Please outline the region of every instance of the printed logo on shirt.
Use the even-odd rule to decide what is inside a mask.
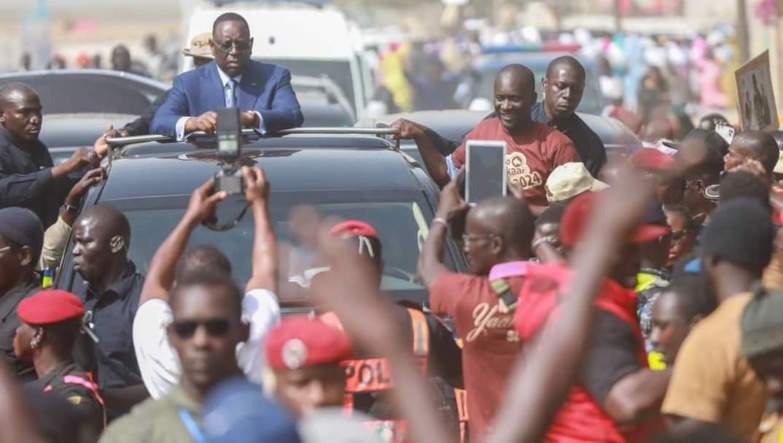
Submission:
[[[513,184],[521,184],[523,189],[528,189],[542,186],[544,183],[541,175],[539,172],[530,170],[527,160],[524,154],[520,152],[514,152],[506,155],[506,166],[509,182]]]
[[[472,342],[482,336],[489,334],[490,330],[513,330],[514,324],[514,318],[512,314],[501,314],[499,304],[495,303],[480,303],[474,309],[472,314],[474,321],[474,327],[465,337],[466,342]],[[518,341],[518,338],[515,339],[511,334],[505,334],[507,341]]]

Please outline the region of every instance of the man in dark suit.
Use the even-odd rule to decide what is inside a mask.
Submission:
[[[214,21],[211,46],[215,61],[195,70],[184,73],[175,78],[172,90],[164,104],[159,109],[152,122],[151,132],[182,139],[188,133],[198,131],[215,132],[217,121],[216,110],[225,107],[236,107],[241,110],[240,121],[243,127],[256,128],[263,133],[301,126],[303,118],[298,101],[290,83],[291,77],[289,70],[279,66],[251,60],[253,40],[250,36],[249,26],[243,17],[234,13],[224,13]]]

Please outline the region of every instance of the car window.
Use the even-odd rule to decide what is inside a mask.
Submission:
[[[379,192],[357,193],[352,199],[341,193],[310,191],[306,192],[282,192],[273,194],[271,213],[281,252],[281,281],[290,283],[281,286],[281,300],[292,301],[300,298],[311,277],[317,274],[323,264],[308,241],[308,234],[312,234],[293,213],[305,207],[315,209],[321,218],[355,219],[365,221],[375,227],[381,239],[384,270],[382,289],[389,292],[424,291],[417,277],[417,263],[420,250],[428,233],[429,222],[433,215],[423,196],[413,192],[391,193],[390,197]],[[183,196],[173,201],[168,198],[167,208],[149,208],[127,209],[140,203],[135,201],[107,202],[125,213],[131,225],[132,233],[130,256],[142,274],[146,274],[152,257],[159,246],[180,220],[187,204],[187,198]],[[242,283],[247,281],[251,272],[251,257],[253,238],[253,217],[248,211],[233,229],[218,233],[203,227],[196,228],[189,245],[209,244],[216,246],[231,259],[235,281]],[[217,217],[223,222],[233,220],[246,206],[240,198],[222,204]],[[454,260],[447,255],[445,264],[454,270]]]
[[[341,89],[351,106],[355,105],[355,100],[356,92],[354,89],[353,76],[349,62],[340,60],[316,60],[294,59],[277,59],[264,57],[260,59],[261,61],[279,65],[289,69],[292,75],[300,76],[319,77],[325,76],[332,80]]]

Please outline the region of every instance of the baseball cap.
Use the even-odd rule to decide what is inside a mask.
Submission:
[[[741,319],[742,338],[741,343],[741,356],[749,358],[783,350],[783,318],[780,314],[783,310],[783,291],[767,291],[759,287],[754,293],[754,297],[746,306]]]
[[[578,243],[597,204],[603,193],[586,193],[578,197],[568,206],[561,222],[560,235],[562,244],[568,248],[572,248]],[[666,235],[670,230],[666,227],[650,224],[641,224],[634,229],[628,240],[631,243],[646,243],[654,240]]]
[[[546,192],[547,198],[550,203],[555,203],[569,200],[585,192],[597,192],[602,190],[608,188],[607,184],[593,178],[582,162],[570,162],[561,165],[554,169],[547,179],[546,184]]]
[[[275,370],[293,370],[301,368],[325,364],[336,364],[353,356],[353,350],[351,340],[343,331],[327,324],[322,320],[305,316],[294,316],[283,320],[268,335],[265,347],[266,355],[269,367]]]
[[[0,236],[18,245],[30,247],[33,253],[33,258],[36,262],[40,256],[43,245],[44,230],[41,222],[37,215],[29,209],[18,207],[9,207],[0,210]]]
[[[297,443],[301,442],[296,423],[291,413],[279,403],[264,396],[261,387],[237,376],[220,384],[211,391],[205,401],[202,413],[206,442],[211,443]]]
[[[739,198],[720,206],[712,214],[709,223],[704,230],[701,241],[703,255],[712,255],[747,270],[760,273],[769,264],[773,250],[774,230],[769,210],[756,201],[745,198]]]
[[[45,290],[21,301],[17,308],[17,313],[20,319],[27,324],[36,325],[46,325],[59,323],[71,319],[83,318],[85,311],[82,301],[75,295],[66,291],[60,290]]]
[[[198,58],[203,58],[214,59],[209,42],[210,43],[212,36],[208,31],[195,36],[191,39],[190,46],[182,50],[183,55]]]

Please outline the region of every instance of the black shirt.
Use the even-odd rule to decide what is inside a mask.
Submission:
[[[13,344],[16,333],[16,329],[20,326],[20,322],[17,312],[17,306],[24,299],[30,297],[40,291],[40,282],[34,278],[30,280],[19,284],[0,297],[0,350],[4,356],[7,362],[15,371],[20,380],[25,381],[32,381],[36,379],[36,374],[31,363],[18,360],[14,352]]]
[[[66,362],[60,364],[44,377],[32,383],[44,393],[50,393],[58,396],[74,405],[82,417],[90,421],[90,428],[96,431],[102,430],[105,423],[105,410],[98,393],[84,384],[92,383],[84,371],[76,364],[72,362]],[[70,376],[69,381],[65,381],[65,376]]]
[[[100,341],[92,344],[97,385],[101,389],[127,387],[142,384],[142,380],[135,353],[132,336],[132,327],[145,277],[136,272],[136,266],[129,260],[126,268],[116,281],[102,294],[97,294],[88,288],[85,304],[90,327]]]
[[[543,102],[539,102],[532,109],[532,117],[534,121],[546,124],[566,135],[574,143],[576,150],[589,172],[596,178],[601,169],[607,163],[607,157],[606,150],[601,140],[595,132],[575,113],[566,119],[555,121],[549,118],[545,111]]]
[[[28,208],[37,214],[46,229],[55,222],[58,216],[59,208],[70,190],[83,174],[83,172],[69,176],[61,180],[54,180],[52,173],[53,162],[47,148],[40,140],[28,147],[22,148],[20,143],[8,132],[0,126],[0,208],[16,206]]]
[[[148,135],[151,123],[157,111],[160,107],[167,99],[171,91],[171,88],[158,96],[154,102],[148,107],[142,115],[135,120],[125,125],[122,130],[127,131],[129,136],[144,135]]]
[[[611,313],[596,308],[594,328],[591,333],[589,348],[577,377],[579,382],[597,403],[603,407],[610,391],[617,382],[628,375],[642,369],[638,350],[641,345],[631,326]]]

